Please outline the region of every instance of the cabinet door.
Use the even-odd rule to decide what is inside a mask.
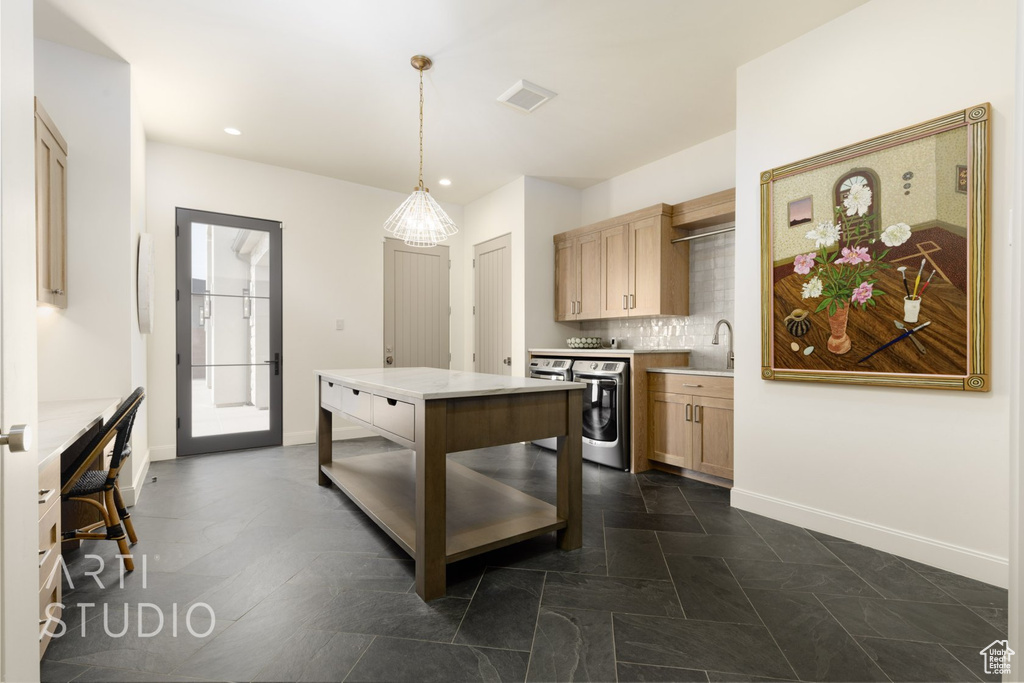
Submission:
[[[650,436],[648,459],[680,467],[693,468],[692,450],[693,446],[692,397],[685,395],[656,392],[649,392],[648,413]]]
[[[573,320],[577,318],[576,312],[578,268],[576,262],[575,240],[567,239],[555,243],[555,292],[554,315],[556,321],[562,321]]]
[[[620,226],[600,232],[601,245],[601,318],[616,318],[628,316],[627,303],[629,268],[629,249],[627,239],[627,226]]]
[[[35,122],[36,144],[36,209],[37,263],[37,301],[64,308],[67,304],[66,285],[66,144],[38,103]]]
[[[694,404],[693,443],[693,466],[696,470],[728,479],[733,479],[733,445],[734,419],[733,400],[703,397],[696,397],[692,400]]]
[[[576,241],[576,261],[578,272],[578,279],[577,318],[582,320],[589,319],[597,319],[601,317],[601,298],[602,276],[601,270],[602,256],[601,246],[602,242],[600,232],[579,237]]]
[[[629,224],[628,232],[629,296],[629,316],[648,316],[662,314],[661,305],[662,278],[668,277],[668,273],[662,273],[661,254],[661,219],[659,215]]]

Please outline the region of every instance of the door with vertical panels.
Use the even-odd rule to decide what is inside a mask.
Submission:
[[[474,246],[475,294],[474,314],[475,336],[475,372],[504,375],[511,375],[511,269],[510,265],[511,243],[509,234]]]
[[[429,248],[411,247],[398,240],[386,239],[384,250],[384,270],[385,282],[383,367],[421,367],[450,368],[449,247],[439,246]]]

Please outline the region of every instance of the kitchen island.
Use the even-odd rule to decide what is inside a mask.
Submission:
[[[318,414],[317,424],[318,480],[321,486],[336,485],[415,560],[416,590],[423,600],[432,600],[446,594],[446,564],[555,530],[560,549],[571,550],[582,546],[582,384],[425,368],[316,370]],[[557,503],[555,507],[445,458],[448,453],[557,436]],[[409,449],[334,459],[332,453],[332,422],[334,413]]]

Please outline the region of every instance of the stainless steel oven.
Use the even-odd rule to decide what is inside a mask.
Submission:
[[[533,358],[530,362],[530,377],[555,381],[570,381],[572,376],[572,360],[567,358]],[[536,445],[553,450],[557,449],[556,437],[550,437],[532,442]]]
[[[575,361],[572,366],[572,381],[585,383],[587,386],[583,393],[583,459],[628,471],[630,458],[630,429],[629,362],[591,359]]]

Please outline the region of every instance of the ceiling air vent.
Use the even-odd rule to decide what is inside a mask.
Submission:
[[[556,93],[525,80],[520,80],[499,97],[498,101],[524,114],[531,113],[546,102],[556,96]]]

